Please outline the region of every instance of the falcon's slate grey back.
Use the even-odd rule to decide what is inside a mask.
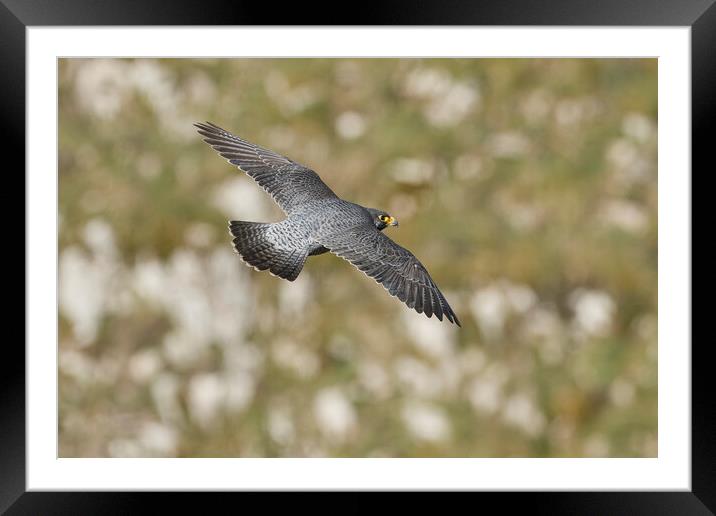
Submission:
[[[245,172],[267,191],[287,215],[285,220],[275,223],[231,221],[229,226],[235,250],[245,262],[258,270],[268,270],[274,275],[292,281],[298,276],[308,256],[331,252],[345,259],[382,285],[393,296],[397,297],[411,308],[430,317],[434,314],[441,322],[444,315],[449,321],[461,325],[457,317],[425,268],[411,252],[398,245],[381,232],[387,225],[398,226],[397,221],[384,211],[365,207],[343,200],[336,196],[314,171],[276,153],[246,141],[208,122],[194,124],[206,142],[231,163]]]

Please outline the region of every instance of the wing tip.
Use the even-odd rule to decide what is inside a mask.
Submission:
[[[462,326],[458,318],[452,309],[451,309],[449,313],[449,316],[450,322],[458,326],[458,327],[462,327]]]
[[[426,312],[421,312],[416,310],[416,312],[421,313],[427,317],[432,318],[433,314],[441,323],[443,320],[443,315],[446,320],[462,329],[462,325],[455,313],[451,311],[449,312],[437,313],[439,312],[429,314]]]
[[[226,132],[225,130],[209,121],[203,122],[193,122],[193,126],[197,128],[198,132],[200,133],[204,131],[214,134],[220,134],[220,132]]]

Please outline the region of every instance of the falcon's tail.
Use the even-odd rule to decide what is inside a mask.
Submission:
[[[258,270],[268,270],[276,276],[292,281],[296,279],[301,271],[307,257],[306,249],[283,249],[276,246],[267,233],[272,224],[240,221],[230,221],[229,230],[234,237],[233,244],[235,249],[244,261]]]

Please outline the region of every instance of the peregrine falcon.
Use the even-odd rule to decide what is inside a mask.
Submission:
[[[223,157],[250,176],[270,195],[287,216],[283,221],[272,223],[229,221],[229,228],[235,249],[244,262],[260,271],[268,269],[271,274],[290,281],[297,279],[308,256],[330,252],[346,260],[380,284],[391,294],[411,308],[430,317],[434,314],[440,320],[446,319],[460,326],[459,320],[425,268],[412,253],[394,242],[381,231],[389,226],[398,226],[398,220],[384,211],[361,206],[339,198],[320,178],[316,172],[279,154],[246,141],[211,123],[194,123],[206,142]]]

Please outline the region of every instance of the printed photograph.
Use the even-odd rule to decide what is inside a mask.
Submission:
[[[658,59],[314,59],[90,59],[58,59],[58,227],[58,433],[60,457],[494,457],[657,457],[657,270],[657,75]]]

